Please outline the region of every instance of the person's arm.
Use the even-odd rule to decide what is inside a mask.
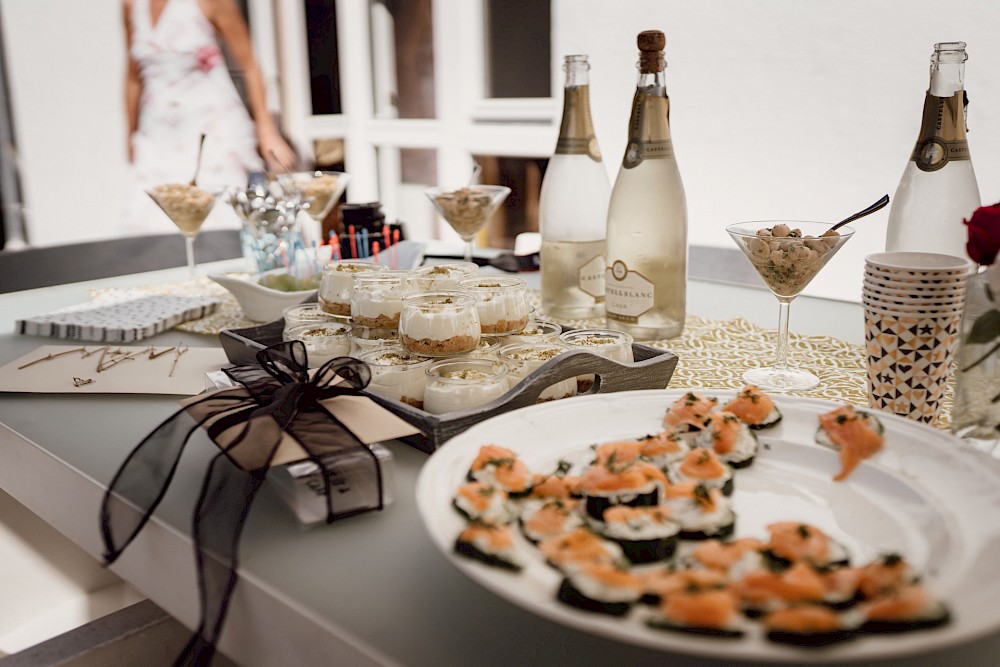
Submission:
[[[270,167],[294,169],[296,161],[296,155],[282,137],[274,121],[267,108],[265,88],[262,75],[253,52],[247,26],[234,0],[201,0],[203,10],[224,41],[228,49],[240,66],[244,74],[250,112],[255,122],[260,151]]]
[[[130,163],[134,161],[133,144],[133,137],[138,128],[139,106],[142,89],[142,84],[138,64],[131,55],[132,37],[131,17],[133,0],[123,0],[123,15],[126,39],[126,51],[127,63],[125,85],[124,91],[125,95],[125,105],[127,128],[126,140],[128,159]]]

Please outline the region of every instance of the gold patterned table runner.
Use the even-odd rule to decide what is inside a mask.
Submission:
[[[776,330],[760,328],[745,319],[713,320],[689,314],[683,332],[678,338],[643,343],[652,347],[670,351],[678,356],[679,362],[670,386],[710,389],[738,389],[744,385],[741,375],[750,367],[772,364],[776,341]],[[797,365],[807,368],[820,378],[818,389],[795,394],[867,407],[867,396],[864,346],[825,336],[807,336],[789,333],[789,357]],[[212,316],[179,324],[177,329],[194,333],[216,335],[224,329],[246,328],[260,324],[244,318],[235,299],[224,288],[204,277],[188,282],[141,287],[128,290],[138,295],[159,294],[209,295],[222,297],[224,301]],[[953,397],[953,382],[948,382],[938,428],[949,429]],[[567,320],[560,323],[577,328],[604,328],[604,319],[590,320]],[[529,302],[540,315],[540,294],[538,290],[529,290]],[[121,290],[94,290],[92,295]]]

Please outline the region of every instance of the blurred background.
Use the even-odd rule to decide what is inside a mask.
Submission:
[[[967,41],[968,138],[984,205],[1000,201],[1000,4],[994,0],[840,0],[836,2],[776,0],[618,0],[241,0],[268,92],[269,106],[305,168],[341,168],[351,174],[347,202],[381,201],[388,219],[402,221],[409,239],[457,239],[421,193],[426,185],[458,186],[468,181],[474,160],[483,166],[483,181],[509,185],[514,191],[479,243],[510,248],[517,233],[536,230],[538,191],[557,136],[562,103],[562,57],[575,52],[590,55],[591,112],[612,183],[623,153],[636,73],[636,33],[647,28],[664,30],[674,146],[687,194],[690,244],[732,248],[723,226],[738,220],[793,218],[835,221],[894,191],[916,140],[934,42]],[[0,190],[5,248],[70,244],[110,238],[118,234],[128,189],[124,97],[126,50],[120,0],[0,0],[3,85],[0,89]],[[810,294],[859,301],[863,256],[883,249],[888,208],[858,223],[858,234],[806,291]],[[218,206],[207,228],[238,225],[229,207]],[[164,217],[163,234],[176,231]]]

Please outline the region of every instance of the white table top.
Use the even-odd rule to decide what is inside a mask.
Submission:
[[[219,649],[245,665],[384,665],[647,664],[664,660],[664,654],[581,633],[525,612],[470,582],[441,556],[422,527],[414,501],[414,486],[426,454],[399,443],[388,443],[395,457],[395,503],[380,513],[370,513],[302,532],[267,484],[254,506],[242,537],[240,575]],[[177,407],[175,398],[160,396],[45,395],[9,394],[0,396],[0,487],[95,556],[99,558],[98,509],[101,496],[116,469],[139,440]],[[192,439],[169,490],[155,517],[111,569],[191,628],[199,618],[189,520],[212,446],[200,432]],[[12,334],[12,319],[85,301],[89,287],[132,286],[184,279],[184,268],[0,296],[0,364],[51,341]],[[694,282],[689,287],[689,312],[723,319],[739,315],[773,328],[778,308],[767,291]],[[803,298],[794,305],[792,327],[800,332],[833,335],[860,343],[863,336],[859,305]],[[1000,654],[999,633],[947,651],[908,660],[907,665],[993,664],[989,657]],[[217,339],[182,333],[185,344],[217,346]],[[703,659],[669,655],[671,665],[713,664]],[[174,330],[152,341],[176,343],[180,334]],[[200,269],[205,272],[236,267],[231,261]]]

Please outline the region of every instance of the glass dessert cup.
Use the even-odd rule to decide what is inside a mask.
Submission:
[[[819,385],[819,379],[809,371],[790,365],[788,359],[788,329],[790,304],[855,232],[851,227],[843,227],[825,237],[832,224],[823,222],[786,221],[775,220],[731,224],[725,228],[738,247],[742,250],[779,303],[778,335],[774,366],[750,369],[742,376],[745,381],[767,391],[784,392],[809,390]]]
[[[185,239],[185,246],[187,263],[192,279],[196,274],[196,267],[193,250],[194,242],[205,220],[222,194],[226,191],[222,186],[202,186],[178,183],[158,185],[146,190],[147,194],[182,233]]]
[[[475,185],[452,190],[436,187],[427,188],[424,192],[434,205],[440,214],[463,240],[466,244],[464,258],[466,262],[472,262],[473,250],[473,242],[476,235],[486,224],[491,216],[511,192],[510,188],[504,186],[484,185]]]

